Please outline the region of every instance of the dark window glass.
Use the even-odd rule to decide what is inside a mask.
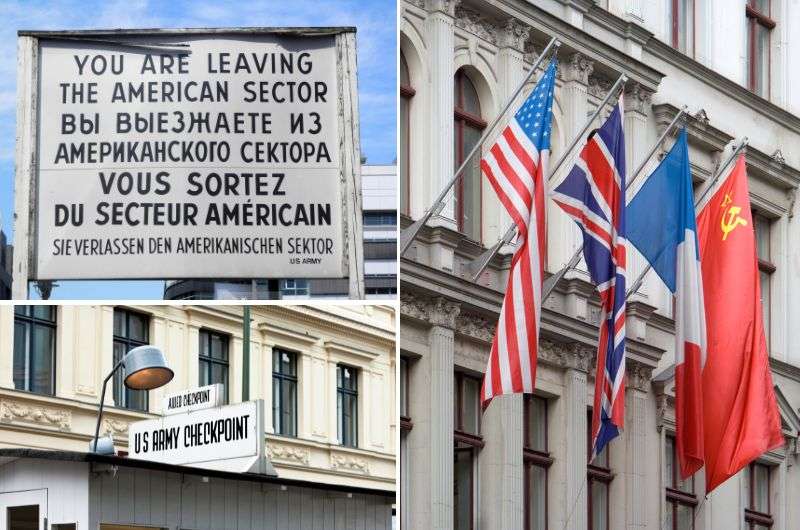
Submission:
[[[665,527],[670,530],[694,530],[694,512],[698,502],[697,497],[694,492],[694,476],[685,480],[681,478],[675,438],[667,435],[665,451],[665,474],[667,478],[666,494],[667,508],[667,521]]]
[[[777,269],[771,257],[771,247],[770,243],[771,221],[770,219],[754,211],[753,210],[752,215],[758,261],[760,290],[764,331],[768,346],[769,348],[770,342],[771,308],[771,297],[772,279]]]
[[[482,118],[478,93],[474,85],[461,68],[455,75],[454,90],[455,103],[454,114],[454,163],[456,169],[463,163],[469,153],[479,140],[487,124]],[[481,241],[481,195],[480,152],[471,158],[456,185],[455,196],[455,212],[458,230],[475,241]]]
[[[609,449],[608,444],[599,455],[587,466],[588,520],[590,530],[609,530],[609,490],[612,477],[610,466]],[[591,455],[592,413],[588,410],[587,417],[587,454]]]
[[[344,365],[337,365],[337,405],[338,427],[338,435],[340,443],[345,446],[354,447],[358,447],[358,372],[355,368]]]
[[[776,26],[776,22],[771,17],[771,8],[769,0],[748,0],[746,7],[747,26],[746,31],[746,44],[747,84],[749,89],[762,97],[769,98],[770,84],[770,68],[771,56],[770,52],[771,32]]]
[[[297,437],[297,357],[295,353],[275,348],[273,354],[273,427],[275,433],[293,437]]]
[[[363,213],[363,222],[365,226],[396,226],[397,222],[397,217],[394,211],[367,211]]]
[[[115,365],[133,348],[147,344],[149,340],[149,316],[121,308],[114,308],[113,361]],[[136,390],[128,389],[124,384],[124,369],[120,368],[114,375],[113,380],[114,400],[117,407],[143,411],[148,411],[148,392],[144,390]]]
[[[547,530],[547,499],[548,491],[547,486],[548,470],[554,459],[550,455],[548,445],[547,416],[547,401],[539,396],[524,395],[524,420],[523,459],[525,467],[525,517],[527,530]]]
[[[771,490],[770,480],[771,474],[771,470],[770,466],[758,462],[750,464],[746,469],[744,476],[746,490],[747,504],[745,511],[745,522],[748,530],[759,530],[772,528],[775,520],[771,514],[771,504],[770,500]]]
[[[456,529],[472,529],[475,517],[474,493],[477,488],[474,470],[477,463],[478,453],[484,444],[481,434],[480,420],[481,416],[480,397],[481,380],[457,371],[454,375],[454,390],[455,394],[454,405],[454,449],[455,453],[454,518]]]
[[[472,530],[474,515],[474,491],[475,487],[473,474],[476,449],[469,445],[457,443],[454,452],[454,530]]]
[[[15,306],[13,368],[13,375],[14,387],[19,390],[23,390],[42,394],[55,395],[55,346],[56,324],[56,306],[21,306]]]
[[[202,329],[199,334],[199,382],[200,386],[220,383],[222,387],[222,395],[225,404],[229,403],[229,336],[218,332]]]

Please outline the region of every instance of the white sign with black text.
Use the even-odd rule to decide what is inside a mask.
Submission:
[[[340,51],[340,34],[307,31],[302,34],[191,34],[125,35],[85,40],[39,37],[38,44],[37,138],[32,197],[33,248],[30,279],[112,279],[346,277],[352,264],[348,246],[360,238],[360,192],[349,189],[361,179],[354,175],[353,154],[359,147],[345,127],[357,128],[357,119],[346,118],[357,106],[353,71]]]
[[[128,443],[129,458],[141,459],[177,465],[183,465],[236,472],[267,472],[265,466],[271,469],[264,459],[265,436],[263,422],[263,401],[259,400],[166,416],[158,419],[132,423],[129,428]]]
[[[222,406],[224,403],[221,383],[214,384],[165,395],[162,401],[162,411],[164,415],[169,415],[200,410]]]

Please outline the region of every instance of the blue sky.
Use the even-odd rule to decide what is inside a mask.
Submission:
[[[56,29],[213,27],[236,26],[356,26],[357,32],[362,153],[372,164],[393,163],[396,157],[396,2],[392,0],[262,0],[255,1],[203,0],[196,1],[180,0],[163,1],[148,0],[0,1],[0,74],[0,227],[13,240],[14,147],[16,103],[16,33],[18,29],[52,30]],[[59,282],[52,299],[136,299],[159,298],[163,297],[163,282]]]

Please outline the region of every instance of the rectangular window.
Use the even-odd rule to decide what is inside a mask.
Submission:
[[[273,402],[273,427],[276,434],[293,437],[297,437],[297,386],[298,382],[297,371],[297,357],[296,353],[273,348],[273,376],[272,380]]]
[[[474,492],[476,488],[474,473],[478,452],[484,445],[483,439],[480,433],[480,421],[481,415],[480,396],[481,380],[457,371],[454,375],[454,429],[454,518],[456,530],[472,530],[475,518],[474,501]]]
[[[676,441],[673,436],[667,436],[665,451],[665,474],[667,478],[666,490],[667,514],[666,529],[673,530],[694,530],[694,514],[698,501],[694,489],[694,476],[685,480],[681,480]]]
[[[401,491],[401,530],[406,530],[408,527],[409,510],[407,501],[409,492],[408,477],[407,444],[407,440],[408,434],[413,428],[408,401],[409,371],[409,359],[401,356],[400,361],[400,424],[401,432],[400,455]]]
[[[610,483],[613,478],[610,467],[609,449],[607,445],[592,463],[587,464],[588,520],[589,530],[609,530],[609,495]],[[587,414],[587,454],[591,455],[592,414],[590,409]]]
[[[397,214],[393,211],[365,211],[363,214],[363,222],[364,226],[381,226],[392,227],[397,225]]]
[[[669,14],[668,19],[671,23],[671,43],[672,47],[683,53],[692,57],[694,56],[695,10],[695,4],[694,0],[667,0]]]
[[[225,405],[229,402],[229,336],[218,332],[202,329],[199,333],[200,346],[199,351],[199,382],[200,386],[220,383],[222,387],[222,394]]]
[[[548,448],[547,411],[547,401],[539,396],[524,395],[524,422],[523,459],[525,467],[525,517],[527,530],[547,530],[547,507],[548,491],[547,487],[548,471],[553,461]]]
[[[115,365],[133,348],[148,344],[149,338],[149,316],[121,308],[114,308],[113,348],[113,361]],[[148,392],[144,390],[131,390],[124,386],[124,369],[119,369],[113,377],[113,387],[115,404],[118,407],[142,411],[148,411]]]
[[[771,514],[770,496],[771,492],[770,482],[771,472],[771,467],[761,463],[751,463],[746,469],[744,476],[747,501],[747,507],[745,510],[745,522],[749,530],[765,530],[771,528],[774,523],[774,519]]]
[[[280,284],[280,290],[281,298],[301,297],[305,297],[309,296],[309,284],[308,279],[283,279]]]
[[[411,430],[411,421],[408,402],[408,385],[409,361],[406,357],[401,357],[400,362],[400,409],[401,429],[406,430]]]
[[[746,11],[746,65],[747,85],[750,90],[765,98],[769,98],[770,85],[769,81],[770,75],[770,65],[771,59],[770,55],[771,31],[776,27],[776,23],[771,17],[771,9],[770,0],[747,0]]]
[[[55,347],[56,325],[56,307],[43,305],[18,305],[14,307],[14,329],[13,378],[15,389],[50,395],[55,395]]]
[[[758,259],[760,289],[764,331],[769,351],[770,339],[771,307],[771,301],[772,279],[777,268],[772,261],[771,256],[770,239],[771,219],[759,214],[754,211],[752,214]]]
[[[358,371],[354,368],[344,365],[337,365],[337,404],[338,426],[338,437],[341,444],[350,447],[358,447]]]

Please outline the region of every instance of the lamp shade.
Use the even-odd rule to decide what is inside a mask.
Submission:
[[[162,351],[155,347],[147,345],[137,347],[129,351],[122,360],[122,364],[125,371],[125,377],[124,384],[129,388],[137,390],[149,390],[163,386],[173,379],[174,373],[167,365],[165,357]]]

